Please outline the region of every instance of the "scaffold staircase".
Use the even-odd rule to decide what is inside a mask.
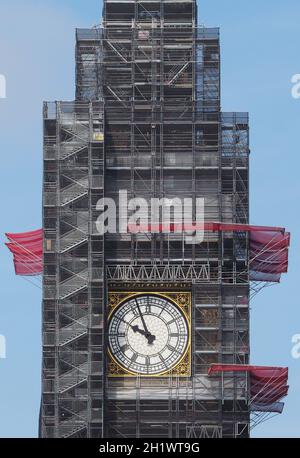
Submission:
[[[60,253],[64,253],[69,251],[77,247],[88,240],[88,236],[85,228],[79,228],[71,231],[63,235],[60,240]]]
[[[63,374],[59,377],[59,393],[61,394],[66,392],[70,390],[84,382],[87,381],[89,364],[86,362],[71,370],[70,371]]]
[[[86,177],[73,183],[62,190],[61,193],[60,197],[61,205],[64,206],[69,204],[77,200],[78,199],[88,195],[88,183],[89,185],[88,177]]]
[[[66,299],[71,296],[88,287],[88,278],[89,276],[88,269],[85,269],[80,272],[79,273],[74,275],[70,278],[60,283],[59,288],[59,299],[62,300]]]
[[[61,329],[59,335],[59,346],[61,346],[62,347],[71,343],[87,334],[88,330],[87,328],[88,324],[88,318],[89,317],[85,316],[79,319],[78,319],[69,325]]]
[[[86,424],[78,425],[77,427],[72,425],[68,426],[64,425],[64,421],[63,424],[61,426],[63,432],[61,437],[64,438],[70,438],[74,436],[79,437],[80,437],[80,432],[86,430]]]
[[[87,148],[86,142],[70,141],[67,142],[64,142],[61,146],[60,153],[60,157],[63,161],[64,160],[68,159],[84,151],[86,151],[86,146]]]

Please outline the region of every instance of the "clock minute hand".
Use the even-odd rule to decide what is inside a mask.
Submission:
[[[135,299],[136,304],[141,318],[143,326],[145,330],[148,335],[152,335],[150,334],[145,322],[143,315],[142,315],[140,307],[138,303],[137,299]]]
[[[143,316],[139,305],[137,299],[135,299],[136,304],[140,315],[145,332],[145,334],[144,334],[148,341],[148,344],[153,344],[153,343],[156,339],[156,337],[150,333],[148,329]]]

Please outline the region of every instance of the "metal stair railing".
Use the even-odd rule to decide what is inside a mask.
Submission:
[[[88,194],[88,178],[84,178],[72,184],[61,190],[60,201],[61,206],[64,206]]]
[[[75,304],[69,301],[65,301],[61,303],[61,307],[60,314],[64,316],[66,318],[72,320],[72,322],[78,322],[82,319],[88,316],[88,304],[87,300],[84,304]]]
[[[59,393],[61,394],[72,389],[78,385],[86,381],[88,377],[88,371],[89,363],[86,362],[59,377]]]
[[[65,410],[71,414],[73,415],[65,420],[61,421],[60,426],[61,436],[64,438],[70,437],[86,429],[87,425],[88,413],[87,409],[85,409],[76,414],[76,413],[71,411],[68,409],[63,409]]]
[[[73,143],[84,144],[88,142],[89,141],[90,133],[89,127],[81,124],[76,124],[75,127],[73,125],[67,127],[64,125],[61,126],[62,130],[70,136],[71,137],[67,140],[63,141],[62,144],[63,145],[67,143]]]
[[[84,269],[84,270],[68,279],[64,281],[59,284],[59,299],[62,300],[67,298],[88,286],[88,275],[89,277],[88,269]]]
[[[62,425],[63,430],[61,436],[63,438],[67,438],[71,437],[86,429],[86,425],[84,424],[81,425],[75,426],[64,426]]]
[[[67,233],[61,237],[60,242],[59,252],[62,253],[66,252],[87,241],[88,239],[87,231],[86,231],[79,228],[71,231]]]
[[[75,321],[69,325],[61,329],[59,333],[59,346],[64,346],[69,344],[75,340],[82,337],[87,334],[88,330],[87,328],[88,324],[88,317],[86,316]]]
[[[61,145],[60,152],[60,159],[67,159],[81,152],[87,148],[87,144],[88,140],[85,142],[66,142]]]

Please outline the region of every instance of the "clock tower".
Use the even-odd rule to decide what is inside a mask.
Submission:
[[[44,219],[45,236],[49,241],[44,257],[44,354],[41,435],[45,437],[168,438],[248,437],[247,378],[232,381],[224,387],[219,376],[207,377],[211,363],[247,364],[249,356],[247,234],[242,232],[205,232],[202,243],[188,243],[186,234],[168,230],[131,230],[126,218],[131,216],[119,204],[119,193],[126,191],[128,198],[150,203],[154,199],[169,201],[190,199],[190,222],[196,221],[196,199],[204,199],[204,221],[248,224],[248,113],[222,113],[220,109],[220,58],[219,29],[198,26],[196,1],[143,0],[117,1],[104,0],[103,21],[101,27],[77,30],[76,59],[76,101],[44,105],[45,140]],[[113,201],[127,232],[117,230],[102,234],[97,230],[96,219],[106,209],[98,204],[104,197]]]

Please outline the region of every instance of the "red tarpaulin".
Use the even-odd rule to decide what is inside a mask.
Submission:
[[[7,233],[5,234],[8,239],[14,241],[22,241],[26,243],[27,242],[34,240],[40,240],[40,239],[43,235],[43,229],[41,229],[37,230],[23,233]]]
[[[269,250],[276,249],[280,249],[289,247],[290,243],[290,234],[285,232],[284,228],[279,232],[274,227],[272,231],[267,231],[263,228],[258,227],[258,230],[251,230],[253,233],[251,238],[253,247],[256,243],[258,248],[262,245],[267,245]]]
[[[10,242],[5,244],[13,254],[14,258],[14,263],[16,275],[29,276],[38,275],[42,273],[43,269],[43,231],[41,228],[40,230],[17,234],[7,233],[6,235]]]
[[[280,401],[280,400],[288,394],[289,386],[275,388],[267,384],[263,387],[253,387],[251,384],[250,392],[252,400],[254,400],[256,404],[257,403],[272,403]]]
[[[285,232],[269,231],[259,230],[259,231],[250,231],[249,242],[250,272],[250,280],[255,281],[266,281],[279,282],[281,274],[287,272],[288,268],[288,251],[290,243],[290,234]]]
[[[288,368],[274,367],[254,366],[250,366],[251,368],[251,374],[253,378],[253,379],[257,379],[259,381],[267,379],[270,380],[275,380],[282,379],[287,380],[288,378]]]
[[[24,255],[31,254],[33,255],[42,253],[42,246],[40,242],[35,242],[31,244],[16,244],[13,242],[9,242],[11,243],[6,243],[6,245],[14,255]]]
[[[284,397],[288,394],[289,385],[287,385],[288,377],[288,368],[241,365],[219,364],[213,364],[209,369],[208,374],[211,375],[219,373],[238,372],[245,372],[249,373],[250,387],[250,401],[252,405],[251,410],[253,411],[255,406],[257,407],[256,411],[277,412],[277,410],[282,410],[280,405],[275,405]]]

